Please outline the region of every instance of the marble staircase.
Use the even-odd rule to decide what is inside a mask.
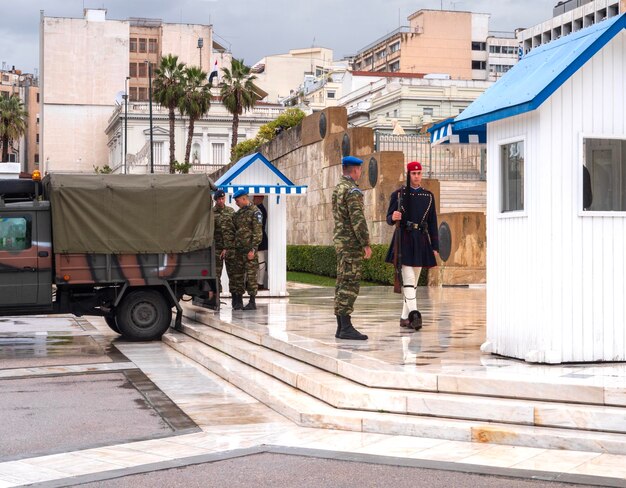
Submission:
[[[626,454],[626,390],[615,384],[591,384],[575,377],[509,378],[439,372],[408,373],[383,362],[365,358],[354,358],[350,350],[312,345],[313,339],[284,332],[274,334],[247,326],[245,321],[229,323],[210,313],[198,312],[195,318],[203,322],[184,320],[182,332],[171,332],[163,337],[165,343],[251,395],[301,426],[330,428],[363,432],[391,434],[536,447]]]

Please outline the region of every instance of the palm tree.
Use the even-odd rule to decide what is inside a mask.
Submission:
[[[169,133],[170,145],[169,149],[170,157],[170,173],[175,173],[175,110],[179,105],[184,92],[183,84],[184,80],[184,74],[185,63],[178,63],[178,56],[169,54],[161,58],[160,66],[156,69],[153,93],[155,101],[169,110]]]
[[[223,69],[223,80],[220,86],[220,91],[222,102],[226,108],[233,116],[232,130],[231,157],[233,156],[238,137],[239,115],[253,107],[258,99],[257,88],[253,83],[257,76],[250,74],[250,67],[246,66],[243,61],[233,58],[230,70],[226,68]]]
[[[193,66],[184,68],[184,93],[179,104],[179,109],[182,115],[187,115],[189,118],[189,124],[184,163],[189,164],[190,155],[195,122],[209,111],[211,96],[210,90],[211,86],[207,81],[207,74],[197,67]]]
[[[9,146],[15,141],[25,134],[27,127],[27,113],[22,102],[16,94],[6,98],[0,96],[0,139],[2,147],[2,156],[0,162],[8,161],[8,156]]]

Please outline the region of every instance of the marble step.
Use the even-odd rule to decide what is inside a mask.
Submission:
[[[336,408],[437,417],[451,419],[460,419],[575,429],[626,433],[625,411],[621,408],[579,404],[569,404],[442,393],[376,388],[365,386],[237,337],[198,323],[184,322],[182,332],[195,339],[312,396]]]
[[[185,307],[185,316],[200,323],[198,327],[208,326],[316,367],[320,369],[369,387],[470,395],[525,400],[583,404],[603,406],[626,406],[626,386],[618,383],[606,384],[602,381],[590,384],[586,379],[544,376],[541,380],[536,377],[512,377],[508,374],[473,375],[438,372],[407,372],[401,367],[379,361],[344,350],[322,344],[314,340],[286,332],[278,334],[268,334],[265,328],[256,328],[244,322],[240,325],[219,320],[215,315],[195,307]]]
[[[536,447],[550,449],[561,449],[626,454],[626,436],[621,434],[579,431],[566,429],[524,426],[494,422],[481,422],[379,412],[347,410],[333,407],[269,375],[182,333],[172,332],[163,337],[164,342],[180,353],[188,357],[301,426],[336,429],[361,432],[436,438],[450,440]]]

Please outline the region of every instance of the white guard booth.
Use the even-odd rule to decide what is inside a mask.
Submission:
[[[239,210],[232,197],[235,191],[242,189],[248,191],[251,200],[254,195],[265,195],[265,205],[268,213],[266,230],[268,237],[267,268],[267,291],[259,291],[259,296],[267,296],[280,297],[287,296],[286,281],[286,271],[287,207],[285,199],[292,196],[302,195],[306,193],[307,186],[296,186],[266,158],[260,153],[255,153],[241,159],[216,181],[216,186],[223,190],[227,195],[227,205],[232,206],[235,210]],[[227,289],[228,279],[224,268],[222,279],[222,283]]]
[[[454,129],[465,130],[487,125],[487,243],[487,339],[481,350],[534,362],[551,363],[626,360],[626,32],[626,18],[621,14],[532,50],[512,69],[454,120]]]

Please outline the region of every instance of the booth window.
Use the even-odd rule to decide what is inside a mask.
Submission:
[[[615,139],[583,138],[583,211],[626,211],[626,140]]]
[[[524,141],[518,141],[500,146],[501,189],[501,212],[507,212],[520,211],[524,209]]]
[[[0,251],[18,251],[27,249],[31,247],[31,225],[29,220],[24,217],[12,217],[10,218],[0,218]]]

